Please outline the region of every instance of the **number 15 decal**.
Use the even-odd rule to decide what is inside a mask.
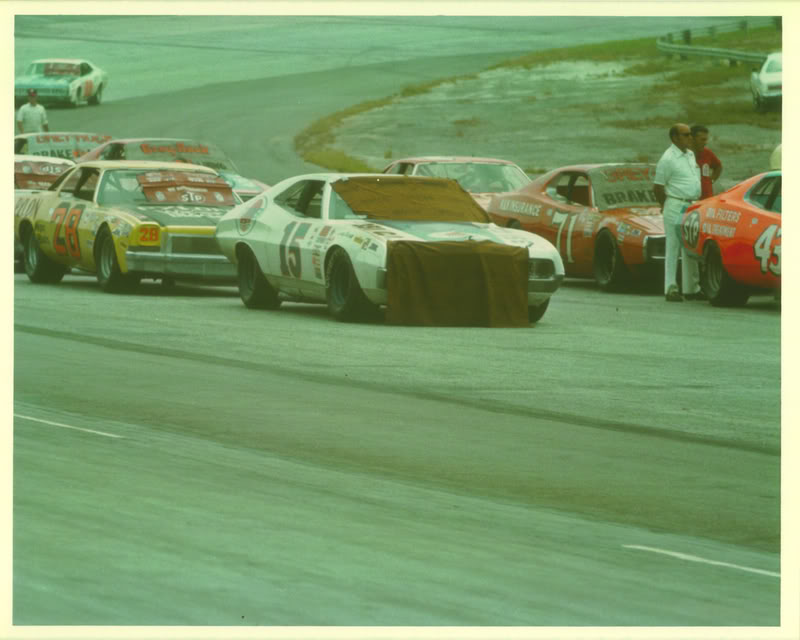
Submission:
[[[290,275],[296,278],[300,278],[302,274],[301,253],[301,249],[299,243],[306,235],[312,223],[303,223],[291,222],[285,227],[279,248],[279,252],[281,273],[286,276]]]
[[[53,236],[53,248],[58,254],[66,256],[68,253],[72,258],[80,259],[81,253],[77,229],[79,221],[86,205],[80,204],[69,209],[69,203],[63,201],[53,212],[51,219],[55,224],[55,228]],[[60,237],[62,225],[64,229],[64,234],[63,239]]]

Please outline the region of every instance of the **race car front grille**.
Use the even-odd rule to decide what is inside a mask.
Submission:
[[[662,261],[665,257],[665,245],[666,241],[665,236],[646,236],[644,244],[645,261]]]
[[[171,236],[171,252],[177,254],[194,254],[217,255],[222,254],[215,237],[211,236]]]

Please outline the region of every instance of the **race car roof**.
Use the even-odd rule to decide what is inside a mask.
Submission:
[[[333,190],[341,196],[354,212],[364,214],[372,218],[400,220],[477,222],[484,223],[490,222],[488,215],[455,180],[413,176],[388,176],[383,174],[367,175],[346,175],[330,183]]]
[[[414,156],[395,160],[390,164],[405,163],[421,163],[430,162],[453,163],[469,163],[492,164],[496,164],[515,165],[512,161],[497,158],[466,156]]]
[[[105,170],[114,169],[136,169],[159,170],[177,170],[198,172],[216,174],[217,172],[210,168],[199,165],[177,162],[126,160],[93,160],[80,163],[80,167],[94,167]]]
[[[48,156],[25,154],[15,154],[14,157],[15,162],[35,162],[57,164],[75,165],[75,162],[69,159],[55,156]]]

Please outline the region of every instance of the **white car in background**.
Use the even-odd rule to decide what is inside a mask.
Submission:
[[[91,62],[84,59],[50,58],[32,61],[23,74],[15,79],[15,103],[17,107],[26,102],[29,89],[35,89],[40,103],[44,105],[60,104],[70,106],[77,106],[81,104],[99,105],[102,100],[102,95],[108,84],[108,74]]]
[[[765,111],[769,106],[778,105],[782,99],[782,52],[769,54],[760,68],[754,69],[751,75],[751,89],[754,107],[758,111]]]

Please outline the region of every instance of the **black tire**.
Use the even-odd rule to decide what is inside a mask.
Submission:
[[[24,265],[24,269],[30,281],[37,284],[54,284],[60,282],[67,271],[67,268],[53,261],[41,251],[34,232],[31,229],[25,236],[23,241],[24,253],[23,261]]]
[[[747,289],[735,282],[728,274],[723,265],[719,248],[715,242],[708,242],[704,248],[703,254],[704,258],[703,265],[700,271],[700,280],[702,289],[713,306],[726,307],[745,306],[750,294]]]
[[[351,262],[345,251],[341,249],[335,249],[327,262],[326,269],[326,297],[329,310],[332,315],[337,321],[346,322],[365,322],[377,319],[379,312],[378,307],[367,299],[359,284]]]
[[[624,260],[613,236],[607,231],[602,231],[598,234],[595,244],[593,263],[593,274],[595,280],[602,290],[609,291],[615,291],[620,289],[627,283],[629,276]]]
[[[534,323],[538,322],[544,315],[548,307],[550,302],[550,297],[545,302],[537,306],[529,306],[528,310],[529,322]]]
[[[754,110],[759,113],[762,113],[767,109],[764,101],[757,92],[753,92],[753,100]]]
[[[95,106],[101,104],[102,100],[103,85],[100,85],[94,95],[89,98],[88,101],[89,104]]]
[[[518,229],[522,229],[522,227],[519,221],[515,219],[511,219],[507,224],[507,228]]]
[[[133,274],[123,274],[120,269],[111,233],[106,228],[99,233],[96,242],[95,256],[96,266],[96,277],[103,291],[110,293],[127,293],[133,291],[139,283],[140,277]]]
[[[245,306],[251,309],[267,309],[274,310],[279,308],[281,303],[277,292],[269,283],[263,274],[256,258],[249,248],[245,247],[239,250],[237,269],[238,285],[240,296]]]

